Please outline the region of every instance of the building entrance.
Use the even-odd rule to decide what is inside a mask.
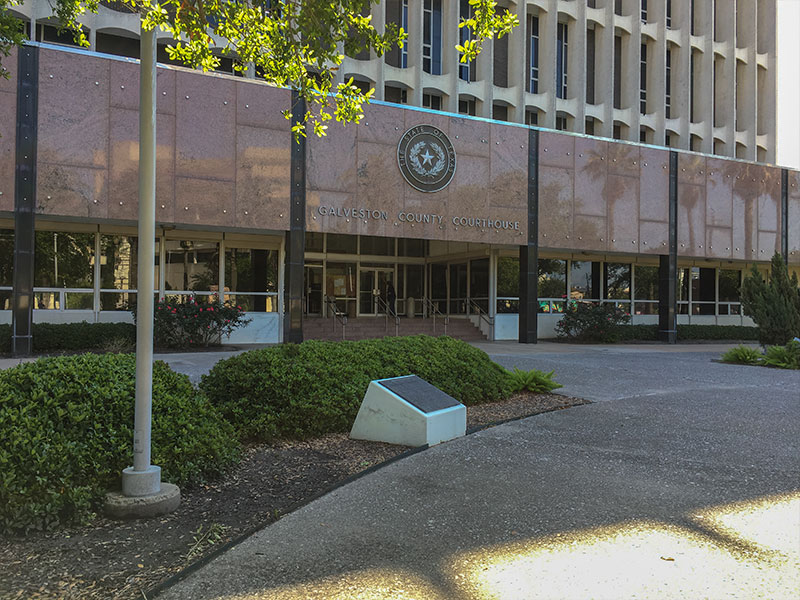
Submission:
[[[387,293],[390,283],[394,288],[394,269],[383,267],[361,267],[359,271],[359,316],[373,316],[385,314],[389,299]]]
[[[304,289],[303,310],[305,315],[310,316],[321,316],[323,305],[323,266],[321,265],[306,265],[304,271]]]

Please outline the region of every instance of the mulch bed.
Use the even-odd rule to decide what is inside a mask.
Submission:
[[[252,446],[246,449],[242,463],[221,481],[191,489],[182,489],[182,503],[175,513],[156,519],[118,522],[99,516],[89,525],[51,532],[39,532],[16,538],[0,538],[0,599],[100,598],[142,599],[150,589],[232,540],[254,529],[268,524],[348,478],[405,452],[407,447],[351,440],[344,434],[332,434],[311,441]],[[587,403],[586,400],[551,394],[521,393],[505,401],[468,408],[468,429]]]

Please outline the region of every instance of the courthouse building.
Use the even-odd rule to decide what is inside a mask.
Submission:
[[[387,56],[347,57],[341,73],[378,92],[360,125],[332,125],[327,136],[295,144],[281,111],[291,106],[291,93],[234,73],[207,73],[165,64],[158,71],[156,287],[160,297],[230,300],[245,308],[252,322],[233,334],[233,342],[275,342],[341,331],[344,314],[352,337],[364,322],[391,324],[389,332],[474,328],[489,338],[528,341],[551,336],[567,301],[610,302],[629,310],[635,323],[659,323],[665,340],[674,335],[674,323],[744,324],[738,292],[744,270],[781,252],[795,271],[800,267],[800,172],[774,167],[774,1],[536,0],[510,5],[522,23],[509,37],[489,44],[474,65],[459,65],[453,46],[458,40],[457,20],[469,4],[437,0],[391,0],[374,8],[373,21],[394,20],[409,29],[409,44]],[[0,81],[0,239],[0,320],[17,322],[126,321],[136,293],[138,138],[138,17],[105,7],[85,20],[92,49],[77,50],[52,25],[45,1],[18,7],[33,41],[6,61],[13,78]],[[386,319],[392,284],[399,323]]]

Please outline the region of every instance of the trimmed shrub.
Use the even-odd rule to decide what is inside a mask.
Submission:
[[[754,264],[750,276],[743,281],[741,292],[741,301],[744,314],[751,317],[758,327],[760,343],[764,346],[771,344],[783,345],[795,337],[800,337],[800,287],[795,273],[790,279],[787,266],[778,252],[772,258],[770,279],[765,281]]]
[[[552,379],[554,371],[546,372],[536,369],[529,371],[525,371],[515,368],[510,372],[508,372],[509,387],[511,392],[518,392],[524,390],[536,393],[546,393],[563,386]]]
[[[417,336],[340,342],[308,341],[298,345],[288,344],[247,352],[219,362],[201,381],[200,388],[245,439],[271,440],[275,438],[307,438],[331,432],[346,432],[351,427],[370,380],[415,374],[467,405],[502,399],[508,395],[506,370],[490,360],[486,354],[464,342],[447,337],[434,338],[422,335]]]
[[[131,464],[134,417],[135,376],[135,356],[120,354],[86,354],[42,359],[0,372],[0,503],[0,531],[40,529],[87,520],[107,491],[119,487],[120,471]],[[162,468],[164,480],[179,484],[195,483],[217,474],[238,460],[239,448],[233,429],[206,400],[196,392],[186,376],[173,372],[165,363],[157,361],[153,373],[152,462]]]
[[[800,342],[792,340],[784,346],[771,346],[767,348],[763,360],[764,365],[784,369],[800,369]]]
[[[744,341],[758,341],[758,328],[749,326],[721,325],[678,325],[677,330],[677,336],[679,340],[731,341],[731,340]]]
[[[630,315],[623,310],[611,304],[595,304],[583,302],[569,302],[565,308],[562,319],[558,323],[555,328],[557,336],[579,341],[603,342],[605,343],[617,341],[619,326],[626,324],[630,321]]]
[[[721,360],[724,362],[731,363],[757,365],[761,363],[763,356],[758,350],[750,347],[740,345],[727,351],[722,355]]]
[[[91,323],[85,322],[56,324],[46,323],[33,323],[33,349],[37,352],[79,351],[92,350],[101,350],[109,344],[111,340],[116,340],[119,345],[135,345],[136,337],[136,330],[134,325],[129,323]],[[11,325],[0,325],[0,352],[11,352]]]

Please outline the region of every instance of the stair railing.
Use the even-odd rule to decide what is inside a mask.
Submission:
[[[378,311],[382,310],[385,316],[385,330],[388,334],[389,320],[391,316],[394,320],[395,328],[395,337],[399,336],[399,328],[400,320],[398,314],[391,315],[390,307],[388,301],[379,296],[375,296],[376,304]]]
[[[336,322],[341,323],[342,333],[342,340],[345,340],[346,327],[347,323],[347,314],[339,310],[337,305],[335,299],[325,295],[324,298],[324,302],[327,308],[327,313],[333,317],[333,333],[336,329]]]
[[[434,302],[428,298],[422,298],[424,309],[428,316],[432,317],[433,331],[434,336],[436,332],[436,318],[437,314],[443,321],[444,325],[444,335],[447,335],[447,328],[449,321],[449,316],[442,313]]]
[[[494,340],[494,333],[495,319],[488,314],[474,299],[468,297],[468,301],[470,310],[470,314],[474,314],[479,317],[479,321],[482,320],[488,325],[489,331],[489,340]]]

